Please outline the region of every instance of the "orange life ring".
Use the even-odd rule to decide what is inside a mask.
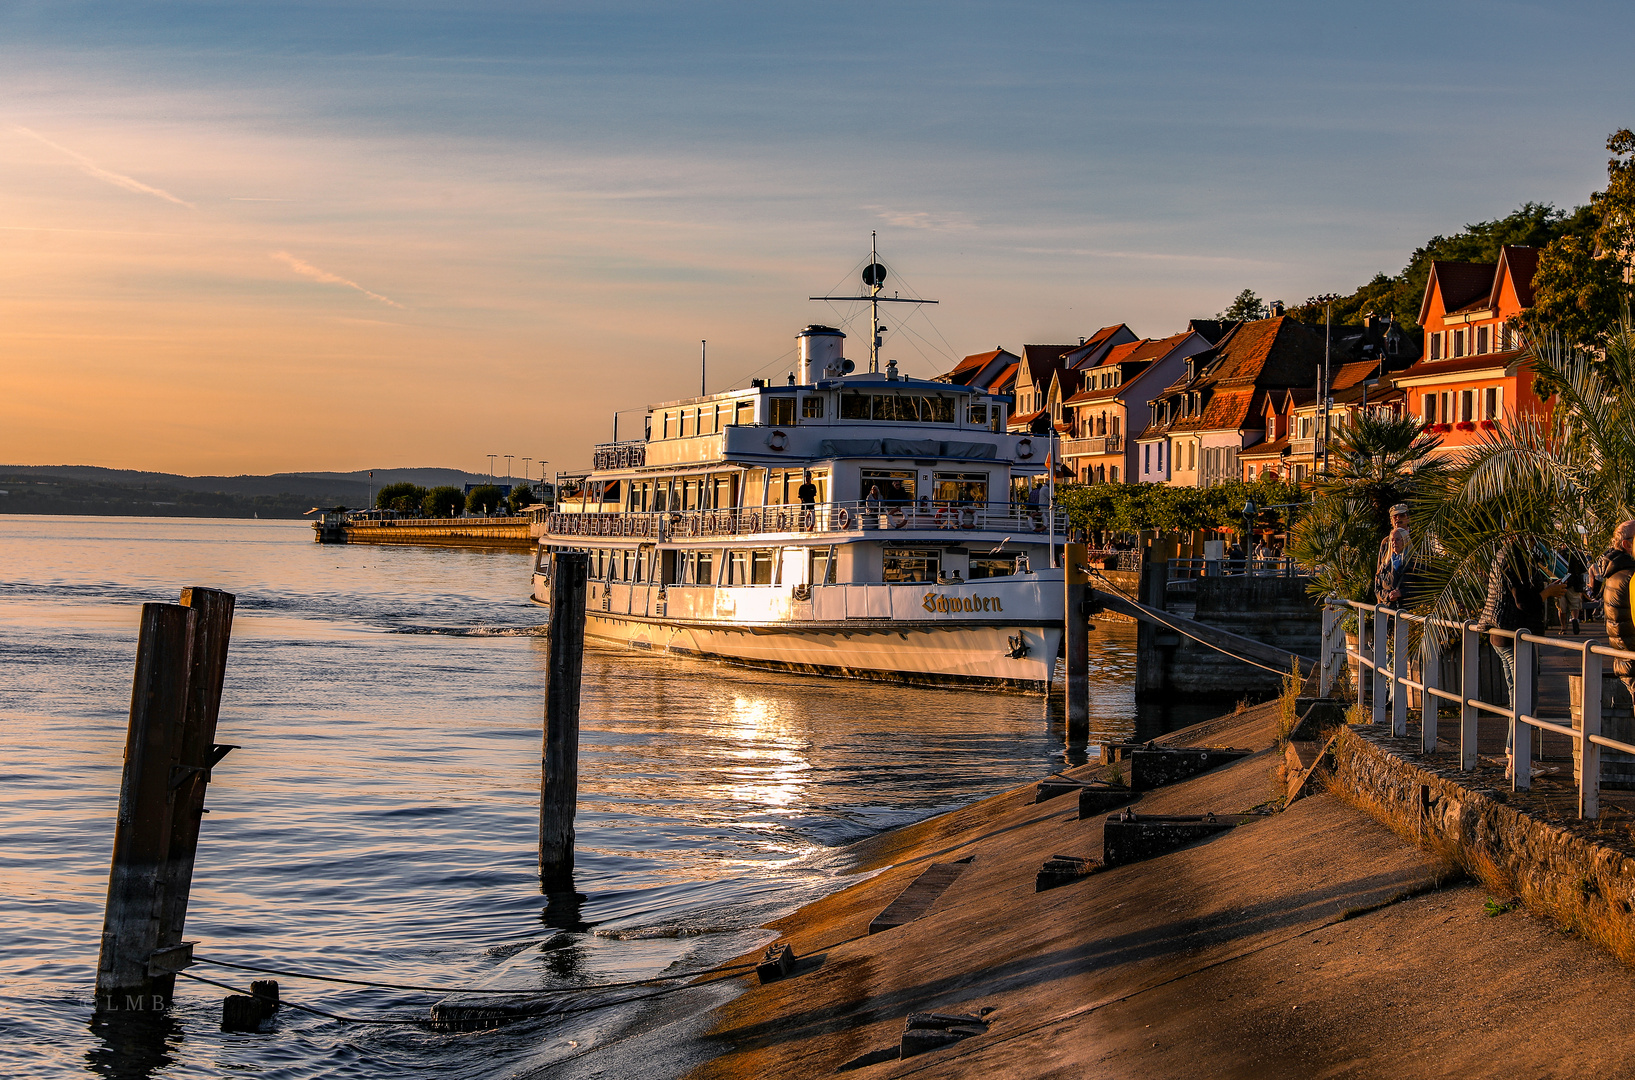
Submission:
[[[750,512],[743,517],[743,531],[751,533],[757,533],[761,531],[761,515],[757,512]]]
[[[899,529],[905,527],[908,521],[906,514],[901,507],[893,506],[887,511],[888,528]]]
[[[1024,437],[1017,442],[1016,451],[1018,458],[1029,458],[1033,456],[1034,452],[1032,439]]]
[[[850,518],[849,509],[845,507],[840,507],[837,512],[837,528],[843,530],[849,528]]]
[[[786,433],[780,430],[774,430],[769,436],[767,441],[770,448],[776,452],[782,452],[787,448],[788,442],[788,437]]]

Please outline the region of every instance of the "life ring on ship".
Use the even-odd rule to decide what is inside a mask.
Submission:
[[[963,529],[972,529],[976,528],[976,513],[973,508],[967,507],[961,510],[959,514],[959,527]]]
[[[743,517],[743,531],[751,533],[756,533],[761,531],[761,516],[759,512],[750,512]]]
[[[850,519],[849,509],[845,507],[840,507],[836,513],[836,519],[837,529],[844,530],[849,527]]]
[[[900,529],[906,527],[908,521],[906,513],[899,507],[894,506],[888,510],[887,515],[888,527],[894,529]]]
[[[788,441],[788,437],[786,433],[780,430],[774,430],[768,437],[767,444],[774,452],[782,452],[787,449]]]
[[[934,516],[934,525],[940,529],[950,529],[955,527],[954,513],[949,506],[940,506]]]
[[[623,536],[630,536],[634,535],[634,527],[635,523],[633,519],[626,517],[621,521]]]
[[[1021,438],[1017,444],[1016,449],[1017,456],[1020,458],[1031,458],[1034,453],[1033,442],[1031,438]]]

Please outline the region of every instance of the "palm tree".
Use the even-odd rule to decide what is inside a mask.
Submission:
[[[1336,595],[1344,599],[1367,600],[1371,591],[1380,541],[1390,527],[1389,507],[1409,500],[1443,471],[1444,461],[1432,455],[1441,439],[1426,432],[1420,419],[1382,411],[1367,411],[1353,414],[1330,443],[1328,469],[1312,481],[1314,500],[1292,529],[1290,553],[1315,576],[1310,590],[1314,596]]]
[[[1564,546],[1576,549],[1587,565],[1620,521],[1635,517],[1635,334],[1627,311],[1599,359],[1562,345],[1558,340],[1530,341],[1526,355],[1537,381],[1556,390],[1545,414],[1504,418],[1454,465],[1418,494],[1415,507],[1429,523],[1419,550],[1425,557],[1427,589],[1415,607],[1455,621],[1480,607],[1491,569],[1502,554],[1543,564],[1546,551]]]

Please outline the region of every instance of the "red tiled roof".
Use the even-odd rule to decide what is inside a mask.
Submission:
[[[1500,267],[1509,271],[1519,302],[1524,308],[1532,306],[1534,299],[1532,281],[1537,269],[1540,252],[1538,248],[1507,245],[1501,249]],[[1489,305],[1496,308],[1499,302],[1499,291],[1503,274],[1495,271]]]
[[[1281,451],[1290,446],[1290,439],[1287,435],[1274,440],[1260,443],[1239,452],[1238,456],[1240,460],[1251,458],[1255,459],[1277,457],[1281,456]]]
[[[1493,285],[1496,264],[1433,260],[1418,320],[1421,325],[1425,324],[1433,291],[1439,291],[1445,312],[1452,313],[1479,301],[1484,307]]]
[[[1338,371],[1333,374],[1331,388],[1335,392],[1348,389],[1371,377],[1378,368],[1378,361],[1366,360],[1343,364]]]
[[[1133,354],[1149,343],[1143,339],[1132,342],[1124,343],[1112,347],[1107,354],[1096,366],[1100,367],[1113,366],[1131,360]]]
[[[972,373],[980,369],[1006,351],[1002,347],[989,352],[969,355],[960,361],[952,371],[948,373],[948,378],[953,382],[955,376]]]
[[[1020,365],[1019,362],[1008,365],[988,385],[989,392],[997,393],[1002,392],[1000,388],[1015,377]]]
[[[1505,352],[1482,354],[1451,359],[1432,361],[1421,359],[1402,372],[1396,373],[1395,379],[1415,378],[1429,376],[1456,374],[1507,367],[1523,356],[1523,350],[1513,350]]]

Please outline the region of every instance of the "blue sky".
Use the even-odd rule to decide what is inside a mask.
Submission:
[[[39,4],[0,8],[0,364],[15,366],[30,400],[0,405],[0,461],[92,463],[196,472],[480,463],[497,450],[579,466],[615,410],[693,392],[699,338],[710,338],[714,389],[785,369],[795,329],[840,315],[804,298],[842,283],[876,228],[898,284],[943,301],[887,340],[908,373],[931,374],[956,354],[1083,335],[1114,321],[1155,337],[1222,308],[1241,287],[1292,301],[1397,270],[1423,239],[1537,200],[1573,206],[1604,181],[1605,135],[1635,121],[1627,58],[1635,9],[1615,5],[1009,4],[786,5]],[[163,416],[178,394],[200,406],[186,424]],[[79,396],[72,409],[50,404],[66,384]]]

